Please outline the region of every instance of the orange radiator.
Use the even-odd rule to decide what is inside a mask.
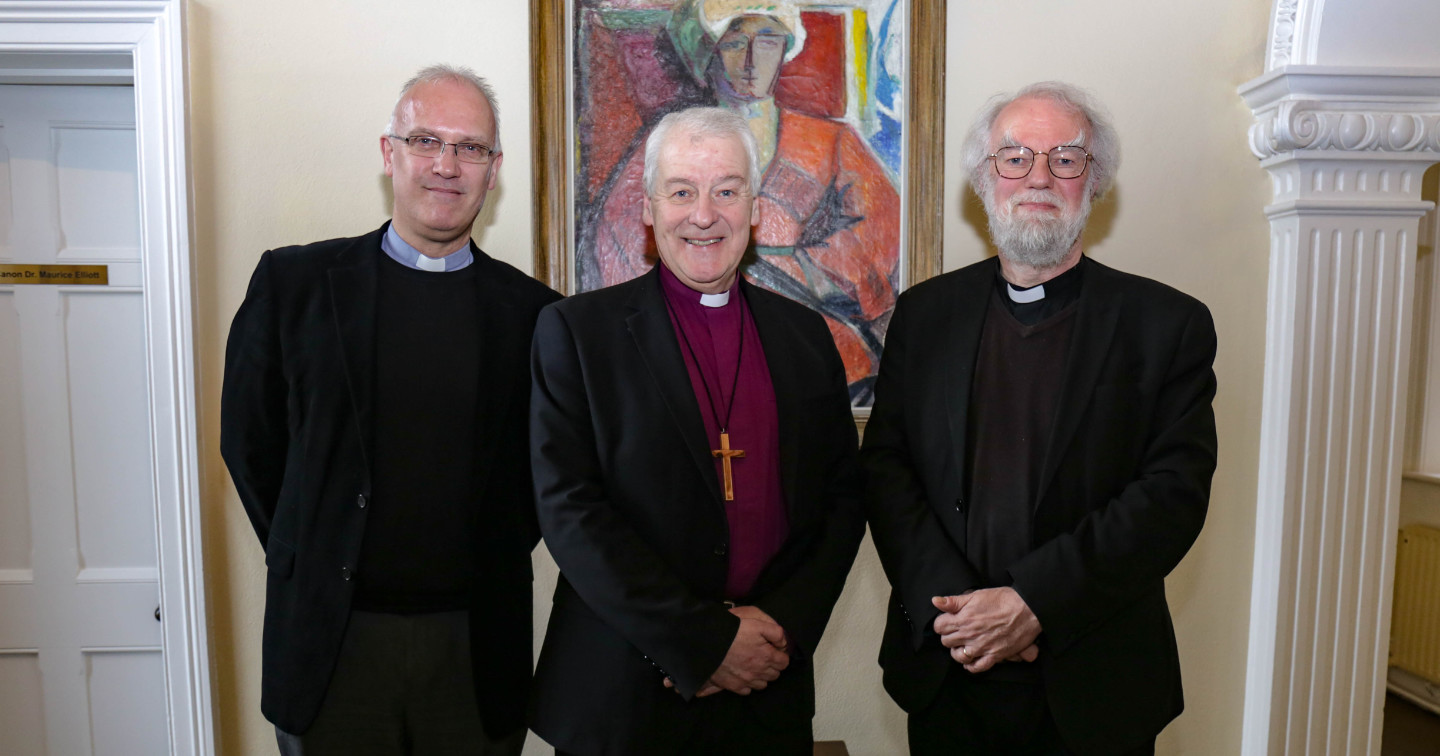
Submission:
[[[1397,556],[1389,664],[1440,685],[1440,529],[1412,524],[1401,529]]]

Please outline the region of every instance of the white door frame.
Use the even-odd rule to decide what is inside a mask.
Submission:
[[[215,753],[203,572],[202,565],[192,296],[193,282],[187,150],[185,46],[183,36],[183,0],[20,0],[0,4],[0,54],[33,53],[94,55],[103,76],[114,77],[113,62],[117,53],[131,55],[135,103],[145,324],[161,602],[168,723],[173,755],[196,756]],[[29,73],[10,67],[0,72],[11,84]],[[55,72],[36,72],[36,82],[56,83]]]

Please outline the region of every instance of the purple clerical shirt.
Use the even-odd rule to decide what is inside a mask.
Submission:
[[[779,552],[789,532],[780,478],[778,416],[774,391],[758,330],[737,281],[730,289],[728,303],[714,308],[701,303],[702,294],[687,287],[661,264],[662,289],[669,305],[671,319],[706,430],[707,449],[719,449],[719,434],[735,391],[727,426],[731,448],[745,451],[744,458],[732,458],[733,501],[724,501],[729,531],[728,564],[725,598],[738,601],[748,596],[765,565]],[[723,487],[723,467],[720,458],[714,458],[716,474]],[[740,360],[738,381],[736,377],[736,358]]]

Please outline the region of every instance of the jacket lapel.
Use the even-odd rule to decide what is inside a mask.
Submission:
[[[992,258],[992,264],[972,269],[959,282],[953,305],[949,312],[949,323],[941,326],[947,336],[940,351],[944,366],[944,375],[953,379],[943,383],[954,468],[960,480],[956,490],[963,495],[968,484],[964,479],[966,473],[968,412],[979,343],[983,331],[985,316],[989,306],[998,258]]]
[[[355,423],[360,436],[367,470],[373,457],[373,405],[374,397],[376,296],[380,242],[388,223],[379,230],[359,238],[336,254],[335,264],[328,271],[334,322],[343,354],[345,375],[352,402]]]
[[[1036,508],[1044,501],[1065,451],[1069,446],[1088,407],[1118,325],[1121,292],[1114,287],[1111,270],[1092,260],[1087,260],[1073,335],[1062,375],[1062,386],[1056,420],[1045,455],[1036,500]]]
[[[802,435],[800,411],[795,404],[799,397],[809,395],[803,380],[796,370],[800,362],[795,358],[797,345],[795,335],[788,319],[775,306],[775,300],[756,291],[742,276],[740,289],[752,314],[764,351],[776,402],[779,437],[779,467],[781,474],[783,496],[790,522],[795,523],[801,514],[796,511],[798,500],[795,488],[799,475],[799,445]]]
[[[519,320],[521,314],[490,269],[496,263],[471,241],[471,248],[477,270],[474,278],[477,302],[477,352],[479,363],[475,426],[477,433],[475,448],[477,455],[477,471],[476,490],[483,490],[492,468],[487,462],[494,458],[493,447],[502,440],[497,434],[484,432],[485,428],[493,428],[504,421],[516,396],[517,386],[512,369],[504,369],[505,365],[527,365],[528,339],[523,338],[532,332]]]
[[[683,439],[687,451],[705,483],[716,506],[723,508],[723,496],[713,462],[703,420],[664,300],[657,264],[651,271],[640,279],[629,306],[632,312],[625,321],[639,354],[655,383],[657,392],[665,404]]]

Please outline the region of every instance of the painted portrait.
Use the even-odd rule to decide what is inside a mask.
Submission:
[[[868,407],[889,320],[901,284],[902,202],[906,4],[903,0],[842,0],[838,2],[755,2],[751,0],[575,0],[572,18],[574,287],[581,292],[629,280],[649,270],[657,260],[652,234],[642,222],[644,141],[653,125],[667,113],[695,105],[719,105],[745,116],[757,138],[763,174],[759,221],[742,271],[751,282],[805,304],[824,316],[844,362],[853,405]]]

